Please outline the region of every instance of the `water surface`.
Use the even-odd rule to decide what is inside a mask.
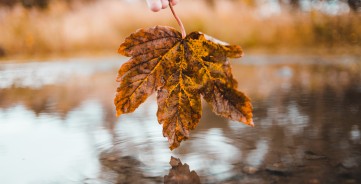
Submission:
[[[119,57],[88,59],[84,58],[51,61],[47,62],[30,61],[22,63],[4,62],[0,64],[0,183],[22,184],[27,183],[156,183],[169,182],[171,177],[163,178],[175,173],[184,178],[199,178],[200,183],[361,183],[361,60],[355,57],[279,56],[253,55],[232,62],[233,72],[239,84],[239,88],[253,100],[255,128],[251,128],[241,123],[227,120],[213,114],[207,105],[203,101],[203,116],[197,128],[191,132],[191,137],[172,153],[169,149],[167,141],[162,135],[162,129],[156,118],[157,104],[153,95],[133,113],[116,118],[112,99],[118,83],[114,81],[118,67],[127,59]],[[184,166],[176,167],[170,165],[171,156],[179,158]],[[186,171],[185,164],[189,166],[190,171],[194,170],[193,175]]]

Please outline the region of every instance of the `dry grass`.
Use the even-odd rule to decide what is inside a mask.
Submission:
[[[19,6],[11,10],[7,9],[0,9],[0,55],[2,50],[8,57],[53,55],[115,53],[118,46],[127,35],[139,28],[160,25],[167,25],[178,27],[170,12],[164,11],[157,13],[153,13],[148,10],[144,3],[128,3],[116,0],[106,0],[85,5],[79,4],[75,5],[70,8],[65,4],[59,1],[50,5],[49,9],[44,11],[34,10],[26,10]],[[316,52],[318,50],[324,50],[329,52],[356,53],[361,49],[361,16],[353,14],[334,16],[328,16],[317,12],[303,13],[291,13],[287,11],[267,17],[261,17],[255,9],[239,2],[225,1],[219,1],[215,8],[210,8],[202,1],[188,1],[184,0],[176,9],[183,21],[188,32],[198,30],[230,43],[239,44],[249,50],[258,50],[275,52],[306,51]]]

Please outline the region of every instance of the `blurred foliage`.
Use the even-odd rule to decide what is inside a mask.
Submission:
[[[335,53],[334,49],[341,50],[341,54],[358,53],[361,47],[361,19],[360,6],[360,0],[348,0],[306,1],[294,0],[290,1],[280,0],[224,0],[220,1],[210,0],[193,1],[189,0],[184,0],[176,6],[176,10],[185,25],[187,31],[201,31],[221,40],[240,45],[249,52],[249,49],[271,51],[308,50],[312,51],[323,50],[329,53]],[[158,13],[154,13],[148,10],[143,0],[22,0],[0,0],[0,56],[17,56],[54,55],[81,53],[115,53],[115,50],[127,35],[142,27],[152,27],[156,25],[168,25],[179,28],[169,11],[162,11]]]
[[[0,5],[6,6],[8,7],[12,7],[16,5],[17,4],[21,4],[23,7],[28,8],[34,8],[34,7],[38,8],[43,9],[47,8],[50,1],[51,0],[0,0]]]
[[[349,0],[347,1],[349,6],[351,9],[352,10],[355,12],[360,12],[361,10],[361,0]]]
[[[0,6],[10,7],[14,7],[17,4],[21,4],[23,7],[28,8],[35,8],[44,9],[48,8],[48,5],[53,2],[56,2],[56,0],[0,0]],[[95,1],[97,0],[62,0],[65,2],[69,4],[70,4],[76,1],[79,2],[86,2],[84,3]]]

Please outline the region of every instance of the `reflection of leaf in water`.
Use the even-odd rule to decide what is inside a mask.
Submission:
[[[169,174],[164,176],[164,183],[167,184],[200,184],[200,179],[196,172],[194,171],[190,171],[189,166],[188,164],[182,164],[182,162],[177,158],[171,157],[170,164],[172,167],[169,172]]]
[[[149,177],[145,175],[144,171],[141,170],[141,167],[145,165],[134,157],[130,156],[122,156],[121,152],[117,150],[109,150],[101,152],[99,156],[99,160],[102,166],[100,175],[99,179],[105,183],[121,183],[119,184],[128,183],[160,183],[163,177]]]

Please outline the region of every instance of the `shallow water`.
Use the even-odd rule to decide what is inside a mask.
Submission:
[[[212,113],[207,104],[203,103],[203,116],[197,128],[191,132],[190,139],[182,143],[180,147],[172,152],[168,148],[167,140],[162,136],[162,129],[156,118],[157,105],[154,96],[150,97],[136,112],[116,118],[113,103],[113,98],[117,85],[114,81],[118,67],[127,59],[118,57],[90,59],[84,58],[43,62],[29,61],[25,63],[4,62],[0,64],[0,183],[11,184],[40,183],[171,183],[176,178],[182,178],[188,181],[206,183],[361,183],[361,60],[355,57],[279,56],[268,56],[254,55],[232,62],[233,72],[239,84],[239,88],[253,99],[255,128],[251,128],[243,124],[218,117]],[[179,158],[184,165],[170,166],[171,156]],[[194,170],[193,174],[186,169],[188,164],[190,171]]]

